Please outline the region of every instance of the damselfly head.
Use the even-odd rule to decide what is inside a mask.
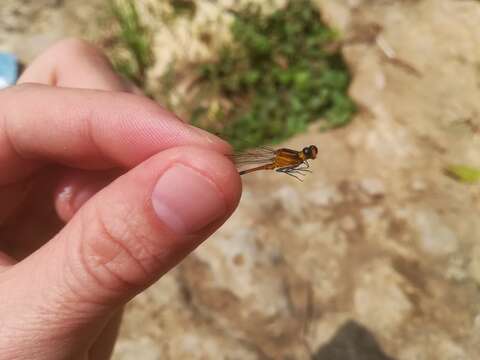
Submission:
[[[311,145],[309,146],[304,148],[302,151],[305,157],[305,159],[315,159],[318,153],[318,150],[316,146],[315,145]]]

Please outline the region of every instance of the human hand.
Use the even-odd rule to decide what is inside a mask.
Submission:
[[[221,225],[236,207],[241,191],[239,176],[233,165],[223,154],[229,151],[229,146],[221,140],[181,121],[151,101],[135,93],[140,92],[115,74],[103,55],[86,43],[68,39],[47,51],[26,70],[19,81],[21,85],[0,91],[0,359],[108,359],[113,346],[123,305],[173,267]]]

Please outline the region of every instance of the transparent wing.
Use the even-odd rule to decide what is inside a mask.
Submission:
[[[262,146],[254,149],[239,153],[233,154],[232,158],[237,167],[245,165],[251,165],[256,164],[258,165],[271,163],[275,160],[276,154],[276,150],[272,148],[266,146]]]

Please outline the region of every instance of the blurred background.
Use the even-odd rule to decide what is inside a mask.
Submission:
[[[77,36],[94,42],[106,52],[116,69],[143,89],[146,94],[190,122],[226,138],[238,151],[268,144],[299,149],[314,143],[320,151],[304,183],[279,173],[259,172],[244,176],[244,194],[238,210],[225,226],[185,261],[128,305],[113,359],[176,359],[459,360],[480,358],[480,226],[477,220],[480,206],[480,27],[480,2],[475,0],[138,0],[23,0],[0,0],[0,51],[12,53],[26,66],[37,55],[62,37]]]

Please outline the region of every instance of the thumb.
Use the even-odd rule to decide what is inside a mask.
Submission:
[[[203,149],[188,147],[178,147],[161,152],[119,178],[88,201],[58,235],[33,255],[1,274],[0,294],[6,294],[0,312],[2,327],[11,329],[8,338],[0,338],[0,349],[36,341],[36,359],[45,358],[51,359],[58,358],[67,354],[52,354],[54,347],[51,342],[62,342],[60,348],[65,351],[84,346],[79,341],[92,341],[81,335],[95,336],[116,309],[145,288],[174,266],[219,227],[233,211],[237,204],[241,189],[238,173],[230,161],[218,153]],[[48,356],[40,357],[38,348],[44,349]]]

